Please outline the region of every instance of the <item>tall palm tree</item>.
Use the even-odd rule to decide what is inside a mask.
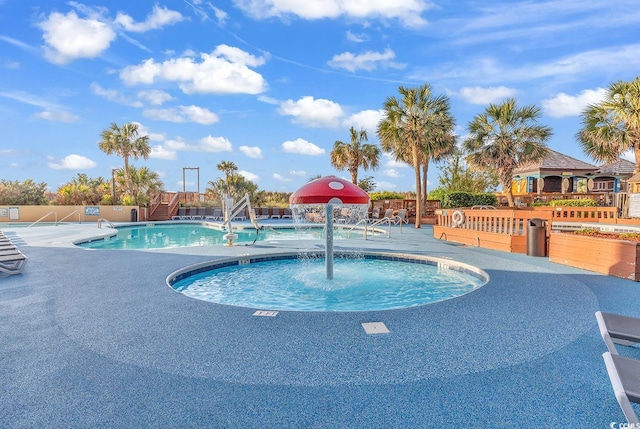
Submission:
[[[347,143],[340,141],[335,141],[333,148],[330,154],[330,162],[336,169],[341,170],[347,169],[351,176],[351,180],[354,185],[358,186],[358,171],[361,166],[365,170],[371,169],[375,170],[379,166],[380,150],[376,145],[364,143],[368,140],[367,132],[364,128],[357,132],[353,125],[350,129],[351,143]]]
[[[469,138],[464,142],[464,147],[468,154],[467,160],[471,165],[484,170],[493,170],[497,173],[500,182],[507,195],[509,207],[515,206],[511,187],[514,169],[527,163],[541,161],[547,154],[548,150],[546,143],[553,134],[551,128],[538,124],[537,120],[540,116],[540,109],[534,105],[518,107],[515,99],[511,98],[500,104],[490,104],[483,113],[476,115],[468,125]]]
[[[133,195],[133,186],[131,178],[129,163],[130,158],[138,159],[139,158],[148,159],[151,149],[148,136],[139,136],[138,124],[134,123],[128,123],[124,124],[120,127],[114,122],[106,129],[101,132],[101,140],[99,143],[99,148],[108,155],[115,154],[123,158],[125,181],[127,194]]]
[[[628,150],[634,150],[635,164],[634,174],[640,172],[640,78],[636,77],[628,82],[620,81],[610,84],[605,98],[602,102],[588,106],[582,114],[582,129],[577,133],[576,137],[585,153],[597,161],[606,162],[612,161]]]
[[[420,229],[421,219],[426,197],[426,176],[430,160],[435,159],[450,151],[455,144],[453,133],[455,121],[450,112],[450,105],[448,97],[444,95],[434,95],[430,84],[425,84],[415,88],[398,87],[401,98],[389,97],[385,100],[383,118],[378,125],[377,132],[383,151],[393,154],[396,160],[405,162],[413,166],[415,175],[415,182],[417,199],[416,204],[416,220],[415,227]],[[424,172],[424,180],[421,180],[421,166]]]

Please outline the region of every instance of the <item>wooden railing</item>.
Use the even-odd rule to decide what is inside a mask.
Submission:
[[[442,209],[436,211],[438,223],[434,228],[434,237],[459,243],[519,253],[525,253],[527,231],[532,219],[538,219],[544,222],[548,238],[554,222],[594,223],[598,222],[614,224],[618,222],[618,210],[614,207],[536,207],[529,209],[497,209],[493,210],[464,208],[456,209]]]

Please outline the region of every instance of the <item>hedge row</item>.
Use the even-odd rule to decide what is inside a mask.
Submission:
[[[462,207],[470,207],[478,205],[496,206],[498,201],[496,195],[491,193],[485,193],[475,194],[464,192],[452,192],[444,195],[442,203],[442,207],[448,209]]]

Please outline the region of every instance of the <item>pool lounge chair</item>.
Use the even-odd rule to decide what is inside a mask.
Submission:
[[[186,216],[186,208],[179,208],[177,214],[178,215],[172,216],[172,220],[183,220],[184,216]]]
[[[285,208],[281,217],[283,219],[292,219],[292,212],[290,208]]]
[[[281,213],[279,208],[271,208],[272,212],[271,219],[280,219],[281,217]]]
[[[219,221],[223,220],[222,209],[220,208],[213,208],[210,214],[206,214],[205,216],[205,220],[212,221]]]
[[[595,313],[601,335],[610,353],[617,355],[619,354],[615,344],[628,345],[632,345],[640,342],[640,318],[631,317],[598,311]]]
[[[194,209],[196,213],[192,213],[192,220],[203,220],[205,216],[206,212],[206,208],[202,207],[201,207]]]
[[[407,210],[405,209],[399,209],[397,215],[395,216],[396,220],[396,223],[403,223],[408,224],[409,221],[407,217]]]
[[[640,403],[640,361],[620,356],[609,352],[604,352],[603,357],[609,378],[616,398],[629,424],[638,424],[640,421],[631,403]]]
[[[255,211],[257,220],[258,219],[269,219],[269,209],[267,208],[259,208],[261,209],[256,208]]]
[[[14,274],[18,274],[22,272],[28,260],[26,256],[16,249],[9,253],[0,255],[0,273],[3,273],[11,275]]]

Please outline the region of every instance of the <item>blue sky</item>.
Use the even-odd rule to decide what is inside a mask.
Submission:
[[[98,147],[100,132],[112,123],[137,122],[150,139],[151,159],[132,161],[135,166],[146,166],[159,173],[167,190],[182,190],[185,170],[185,190],[197,191],[197,171],[182,169],[199,167],[200,190],[222,175],[215,167],[221,161],[234,161],[243,175],[268,191],[294,191],[316,175],[350,176],[330,166],[329,155],[335,140],[350,141],[349,127],[368,130],[369,143],[378,143],[375,130],[385,98],[398,95],[397,87],[431,84],[435,93],[449,95],[459,137],[464,138],[468,122],[489,104],[514,96],[520,105],[534,104],[542,109],[541,122],[554,130],[550,148],[593,164],[581,151],[574,136],[580,126],[580,113],[587,104],[599,101],[610,82],[633,79],[640,71],[640,8],[637,0],[468,1],[462,0],[233,0],[221,1],[187,0],[144,1],[96,0],[98,2],[0,0],[0,179],[45,182],[54,190],[80,173],[111,178],[111,169],[122,166],[121,158],[104,154]],[[373,176],[379,190],[402,191],[415,190],[413,169],[384,155],[379,169],[360,172],[360,177]],[[438,168],[432,165],[429,176],[430,189],[437,185]]]

